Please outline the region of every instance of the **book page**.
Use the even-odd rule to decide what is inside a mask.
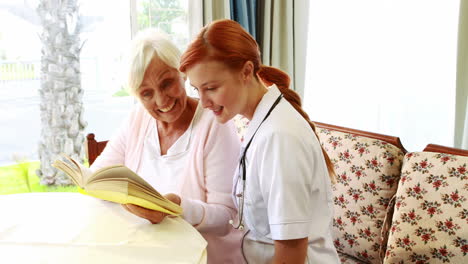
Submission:
[[[78,186],[84,189],[87,184],[87,180],[93,175],[92,171],[74,160],[74,159],[68,156],[69,155],[62,154],[65,160],[64,161],[60,160],[56,160],[52,165],[56,168],[61,170],[67,174],[77,186]]]
[[[132,203],[146,208],[163,212],[173,215],[180,215],[182,212],[182,208],[164,197],[148,183],[134,172],[128,168],[122,165],[115,165],[102,168],[93,173],[89,168],[87,168],[68,156],[64,155],[66,161],[56,160],[53,167],[60,169],[70,176],[76,185],[82,188],[81,193],[105,200],[123,204]]]
[[[102,179],[112,178],[117,179],[115,178],[127,179],[138,184],[139,185],[143,186],[147,189],[157,193],[157,191],[148,183],[134,172],[128,168],[122,165],[114,165],[116,166],[105,167],[97,170],[89,181],[89,182],[93,182],[98,181]]]
[[[106,177],[104,178],[100,178],[93,180],[93,181],[89,188],[96,189],[97,187],[95,186],[100,186],[98,187],[102,189],[103,183],[108,182],[106,183],[113,182],[123,182],[128,183],[127,189],[131,187],[129,186],[136,186],[133,188],[137,188],[139,191],[141,190],[157,199],[162,200],[163,200],[167,199],[162,196],[158,191],[153,188],[148,188],[145,186],[141,186],[139,183],[127,178]]]
[[[179,215],[165,208],[146,199],[148,197],[142,198],[117,191],[92,190],[87,191],[87,195],[95,197],[100,199],[118,203],[121,204],[134,204],[146,208],[166,213],[172,215]]]
[[[51,165],[54,167],[62,171],[70,177],[76,186],[83,187],[83,183],[81,180],[82,177],[81,176],[79,171],[74,167],[70,164],[61,160],[57,160]]]
[[[156,191],[150,191],[135,184],[131,181],[127,179],[115,178],[105,178],[94,182],[88,186],[86,193],[90,194],[91,196],[124,204],[138,202],[138,205],[143,207],[168,213],[172,215],[180,215],[182,212],[182,208],[178,205],[172,202],[160,194]],[[140,200],[144,200],[146,202],[138,201]],[[121,194],[113,194],[117,192]],[[104,194],[104,198],[100,196]]]
[[[88,168],[77,162],[72,158],[68,156],[65,156],[69,161],[75,165],[78,171],[80,176],[81,176],[81,180],[80,180],[83,185],[86,186],[91,178],[92,178],[93,172]]]

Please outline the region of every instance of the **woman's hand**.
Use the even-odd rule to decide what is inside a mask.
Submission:
[[[169,194],[164,195],[164,197],[171,201],[180,206],[181,202],[181,198],[177,194],[171,193],[167,193]]]
[[[282,263],[280,264],[299,263],[304,263],[306,259],[307,255],[308,241],[308,237],[300,239],[284,240],[275,240],[274,243],[275,253],[273,261],[273,264],[277,264]]]
[[[122,205],[125,209],[131,213],[136,215],[142,218],[144,218],[151,222],[152,224],[156,224],[159,223],[164,220],[164,218],[169,215],[166,213],[161,212],[149,209],[132,204],[126,204]],[[176,194],[171,193],[164,195],[167,199],[179,205],[180,205],[181,201],[181,198]]]

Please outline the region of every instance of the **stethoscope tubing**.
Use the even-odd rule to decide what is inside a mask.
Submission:
[[[236,225],[232,219],[228,222],[236,229],[243,230],[244,228],[243,222],[244,204],[245,195],[246,177],[246,154],[257,132],[263,123],[269,116],[278,104],[283,96],[281,93],[272,105],[260,124],[259,125],[250,139],[242,153],[242,155],[239,161],[239,172],[243,171],[242,172],[242,178],[238,173],[238,179],[236,185],[237,187],[241,178],[242,183],[242,192],[235,195],[238,199],[238,222]]]

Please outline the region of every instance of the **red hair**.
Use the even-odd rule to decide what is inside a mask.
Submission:
[[[301,106],[301,98],[297,93],[289,88],[290,84],[290,79],[287,73],[279,69],[263,65],[261,62],[260,50],[256,41],[248,32],[244,30],[240,24],[232,20],[225,19],[215,21],[205,26],[188,47],[181,58],[180,71],[185,73],[187,69],[203,61],[218,61],[222,62],[228,67],[234,70],[241,70],[244,65],[247,61],[252,61],[254,68],[254,76],[267,85],[276,84],[283,96],[301,115],[309,124],[315,133],[315,126]],[[325,159],[331,180],[334,182],[335,174],[333,165],[327,154],[322,147],[322,151]]]

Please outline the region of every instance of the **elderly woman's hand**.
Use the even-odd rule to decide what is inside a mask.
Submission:
[[[152,223],[152,224],[156,224],[159,223],[164,220],[164,218],[169,215],[166,213],[161,212],[149,209],[132,204],[126,204],[122,205],[126,210],[138,216],[146,219]],[[166,198],[171,201],[179,205],[180,205],[181,201],[181,198],[176,194],[170,193],[165,195]]]

